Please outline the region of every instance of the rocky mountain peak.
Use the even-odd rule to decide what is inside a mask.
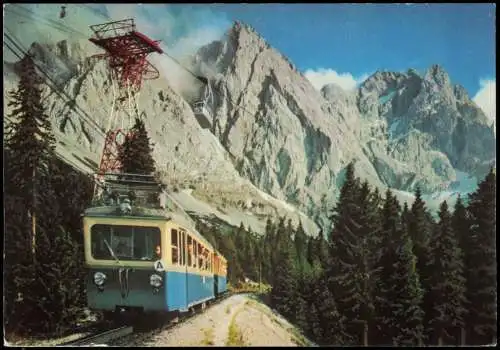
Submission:
[[[360,88],[363,93],[368,93],[375,92],[379,95],[382,95],[385,91],[389,90],[393,90],[399,87],[406,78],[405,74],[397,72],[382,71],[378,71],[373,74],[362,84]]]
[[[459,84],[455,84],[453,88],[454,96],[455,96],[457,100],[464,101],[468,101],[470,100],[469,96],[467,92],[463,86]]]
[[[450,82],[450,78],[448,74],[444,69],[443,67],[437,64],[433,64],[427,71],[424,79],[429,82],[433,82],[437,84],[439,87],[443,88],[451,84]]]
[[[328,84],[319,91],[297,70],[289,59],[272,47],[251,27],[236,21],[224,37],[199,49],[192,60],[193,71],[203,73],[204,67],[216,74],[212,87],[214,98],[211,106],[210,129],[202,129],[185,97],[173,91],[165,78],[147,82],[141,92],[140,107],[155,146],[155,158],[160,169],[164,169],[174,183],[180,179],[194,179],[201,173],[207,173],[208,183],[214,181],[209,199],[221,198],[218,204],[229,218],[232,209],[224,207],[223,190],[231,194],[243,183],[259,189],[253,200],[271,195],[280,202],[279,206],[298,219],[299,210],[326,227],[329,223],[324,215],[334,202],[342,183],[345,166],[356,159],[356,174],[382,190],[386,187],[412,192],[418,185],[426,192],[432,192],[455,177],[455,169],[474,174],[474,169],[494,158],[494,137],[490,128],[478,123],[478,117],[485,116],[474,103],[465,102],[468,98],[464,88],[450,85],[448,74],[438,65],[431,66],[423,79],[414,69],[403,72],[377,71],[354,92],[345,91],[335,84]],[[62,76],[61,85],[100,125],[105,125],[112,105],[112,95],[105,63],[91,64],[86,69],[72,70],[73,64],[91,56],[97,49],[68,41],[45,47],[35,44],[32,49],[38,60],[50,68],[49,74]],[[86,146],[96,162],[103,145],[85,141],[90,130],[86,130],[63,102],[52,95],[49,112],[63,140],[73,139],[78,156]],[[192,204],[192,198],[182,194],[180,198]]]
[[[322,95],[326,100],[331,101],[341,100],[346,98],[348,94],[348,92],[338,85],[334,83],[330,83],[323,86],[320,91]]]

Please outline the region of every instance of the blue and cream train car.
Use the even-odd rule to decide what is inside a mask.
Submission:
[[[214,292],[216,296],[227,292],[227,260],[217,251],[215,251],[214,254],[213,267],[214,265]]]
[[[226,290],[226,261],[181,215],[163,210],[141,210],[132,209],[123,213],[119,205],[90,208],[86,210],[83,217],[85,261],[88,271],[86,287],[88,308],[101,311],[132,310],[143,312],[154,312],[187,311],[194,306],[202,304],[215,298],[216,294]]]

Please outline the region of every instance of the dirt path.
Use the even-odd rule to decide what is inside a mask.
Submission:
[[[130,339],[125,343],[119,345],[128,346],[228,346],[296,346],[308,343],[295,331],[293,326],[259,301],[248,295],[235,295],[211,307],[203,313],[171,329],[166,330],[151,336],[143,336]]]

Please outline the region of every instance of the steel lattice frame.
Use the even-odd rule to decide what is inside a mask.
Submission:
[[[104,23],[90,26],[95,35],[88,40],[96,45],[104,49],[107,53],[103,54],[94,55],[92,59],[107,59],[113,76],[117,78],[120,88],[133,90],[131,92],[136,92],[140,90],[143,79],[155,79],[159,77],[159,72],[151,63],[146,60],[147,55],[154,52],[162,54],[163,50],[158,45],[159,41],[154,41],[142,34],[136,31],[136,27],[133,19],[124,20]],[[131,135],[123,130],[117,129],[115,130],[109,130],[106,135],[98,173],[101,178],[104,173],[111,171],[117,171],[121,170],[121,166],[118,156],[121,145],[118,138],[121,137],[130,137]]]
[[[98,55],[99,58],[108,58],[109,65],[119,79],[120,85],[123,88],[130,84],[135,90],[139,90],[143,79],[155,79],[159,77],[159,72],[151,63],[146,60],[147,55],[154,52],[163,53],[163,51],[158,45],[159,41],[154,41],[142,34],[136,31],[135,25],[133,19],[111,22],[90,26],[96,36],[89,39],[94,44],[104,49],[107,53],[103,55]]]

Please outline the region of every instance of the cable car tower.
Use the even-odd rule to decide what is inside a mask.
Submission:
[[[159,46],[159,41],[154,41],[136,30],[133,18],[89,26],[95,35],[88,40],[106,51],[106,53],[94,55],[93,58],[108,60],[108,65],[111,72],[111,81],[113,92],[113,101],[107,129],[97,177],[98,181],[102,182],[106,173],[121,171],[121,166],[118,153],[126,137],[133,137],[128,130],[131,128],[133,108],[138,116],[138,99],[143,79],[155,79],[159,77],[159,72],[145,57],[154,52],[162,54],[163,50]],[[121,112],[121,127],[118,126],[116,115],[118,109],[128,114],[128,124],[125,128],[123,114]],[[119,98],[116,98],[116,82],[119,88]],[[95,195],[99,187],[97,185]]]

